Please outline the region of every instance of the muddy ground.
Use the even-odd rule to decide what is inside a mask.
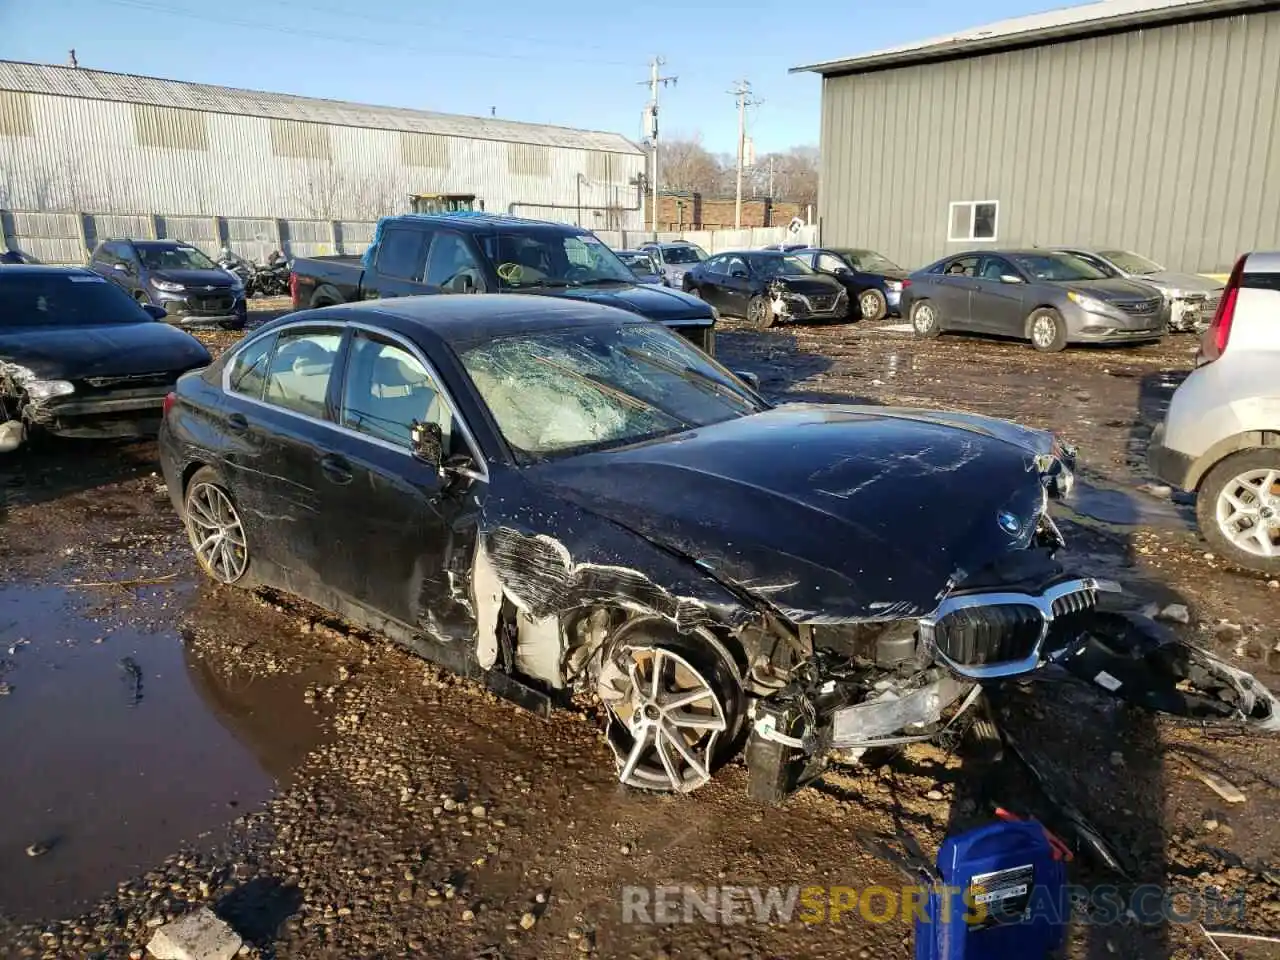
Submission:
[[[246,955],[284,958],[481,957],[762,958],[910,957],[910,928],[900,919],[874,924],[847,913],[839,923],[623,923],[622,888],[628,885],[902,886],[902,877],[860,844],[864,835],[908,829],[931,854],[949,829],[985,821],[993,804],[1053,820],[1060,815],[1017,762],[928,745],[832,772],[775,810],[748,801],[740,765],[691,798],[652,797],[621,790],[594,716],[566,712],[543,721],[290,598],[215,588],[200,579],[156,470],[154,444],[49,444],[0,460],[0,866],[0,956],[137,957],[157,924],[207,903],[247,938]],[[756,372],[771,396],[965,409],[1056,429],[1081,446],[1083,484],[1073,507],[1059,511],[1076,560],[1120,579],[1139,604],[1187,604],[1191,622],[1172,626],[1279,687],[1280,590],[1207,554],[1184,503],[1140,491],[1146,438],[1195,351],[1190,338],[1174,337],[1159,346],[1041,356],[1022,345],[959,337],[921,343],[883,326],[790,327],[759,334],[727,324],[717,344],[729,367]],[[1230,728],[1205,729],[1119,707],[1078,688],[1035,684],[1011,689],[1002,701],[1006,727],[1060,771],[1052,792],[1080,806],[1124,856],[1132,881],[1180,889],[1182,915],[1196,917],[1193,893],[1216,885],[1244,896],[1244,914],[1229,926],[1262,935],[1280,935],[1280,743]],[[1195,924],[1076,924],[1068,951],[1072,958],[1220,957]],[[1248,800],[1227,805],[1188,770],[1185,757],[1235,783]],[[1119,882],[1084,853],[1068,869],[1079,884]],[[1222,941],[1227,957],[1276,957],[1275,944]]]

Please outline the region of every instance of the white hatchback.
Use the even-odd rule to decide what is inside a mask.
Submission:
[[[1235,265],[1213,320],[1204,336],[1196,368],[1175,392],[1164,420],[1152,436],[1148,457],[1151,472],[1167,483],[1197,494],[1197,517],[1202,534],[1217,551],[1240,565],[1268,573],[1280,573],[1280,252],[1256,252],[1243,255]]]

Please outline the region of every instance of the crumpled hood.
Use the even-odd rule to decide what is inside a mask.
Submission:
[[[91,376],[116,376],[186,370],[210,364],[211,358],[205,347],[192,336],[162,321],[143,321],[136,323],[105,324],[98,326],[55,326],[0,328],[0,361],[9,361],[32,370],[38,378],[73,380]]]
[[[773,278],[769,283],[781,283],[784,288],[792,292],[806,296],[821,296],[840,292],[842,285],[832,278],[824,276],[799,275]]]
[[[1134,278],[1163,288],[1174,289],[1182,292],[1210,294],[1223,291],[1225,285],[1217,280],[1199,275],[1168,271],[1163,271]]]
[[[219,269],[170,269],[149,271],[149,275],[152,279],[179,284],[192,289],[197,289],[207,286],[223,289],[229,288],[237,282],[226,270]]]
[[[543,490],[617,523],[694,562],[717,579],[768,602],[796,623],[893,619],[928,614],[955,579],[980,569],[1030,539],[1044,498],[1036,459],[1054,446],[1051,435],[983,417],[874,407],[796,404],[640,445],[541,464],[526,473]],[[1004,511],[1017,518],[1020,529],[1008,534],[998,518]]]
[[[714,318],[708,305],[694,296],[657,284],[620,283],[606,286],[533,289],[519,291],[523,293],[546,295],[592,302],[623,309],[661,323],[697,321],[699,325],[712,323]]]

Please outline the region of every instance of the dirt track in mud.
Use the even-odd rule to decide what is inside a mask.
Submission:
[[[864,851],[859,836],[908,828],[931,854],[950,827],[982,822],[993,803],[1051,818],[1056,814],[1013,758],[981,761],[928,746],[831,774],[774,810],[748,801],[741,766],[690,798],[655,798],[622,791],[593,718],[568,712],[543,721],[297,602],[212,587],[200,580],[155,471],[153,444],[51,446],[0,461],[0,683],[0,858],[0,955],[123,958],[143,948],[155,924],[204,902],[235,925],[260,957],[610,957],[767,958],[909,957],[910,928],[899,919],[874,925],[847,913],[839,923],[623,924],[623,886],[902,886],[895,869]],[[1173,626],[1279,688],[1280,590],[1207,556],[1183,505],[1138,492],[1146,437],[1194,352],[1187,337],[1155,347],[1042,356],[1021,345],[955,337],[922,344],[894,331],[847,326],[745,331],[728,324],[717,344],[728,366],[755,371],[774,397],[958,408],[1053,428],[1081,446],[1084,485],[1075,508],[1060,513],[1074,555],[1122,581],[1140,602],[1186,603],[1191,623]],[[1078,691],[1038,684],[1007,697],[1007,726],[1063,770],[1061,788],[1127,856],[1137,881],[1196,891],[1215,884],[1245,894],[1245,917],[1232,925],[1260,934],[1280,934],[1280,746],[1276,741],[1160,721]],[[1194,925],[1076,927],[1068,955],[1079,958],[1217,957]],[[1223,775],[1247,795],[1246,803],[1227,805],[1188,772],[1183,755]],[[1094,884],[1114,879],[1083,856],[1070,866],[1073,881]],[[1229,957],[1275,957],[1275,945],[1222,943]]]

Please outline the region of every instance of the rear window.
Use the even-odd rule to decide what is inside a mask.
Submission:
[[[94,274],[84,273],[31,273],[6,270],[0,272],[0,328],[19,327],[82,326],[153,322],[153,318],[119,287]]]

